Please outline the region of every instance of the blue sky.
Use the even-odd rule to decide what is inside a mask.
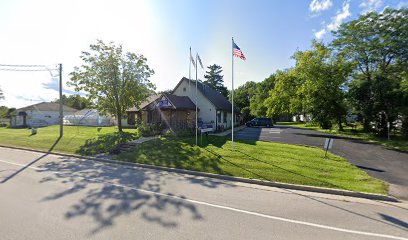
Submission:
[[[147,57],[149,65],[156,71],[151,80],[156,84],[158,90],[172,89],[183,76],[188,76],[189,60],[189,46],[194,53],[198,52],[205,66],[216,63],[223,67],[226,87],[231,88],[231,37],[233,37],[244,53],[248,61],[235,59],[235,86],[241,85],[247,81],[261,81],[277,70],[291,67],[294,63],[289,57],[298,49],[303,50],[309,48],[313,37],[328,42],[331,38],[330,31],[335,29],[343,22],[357,18],[359,14],[369,11],[382,11],[386,6],[395,7],[408,6],[408,0],[270,0],[200,1],[174,0],[126,1],[68,0],[64,1],[42,0],[35,1],[11,0],[0,0],[0,9],[1,50],[0,64],[48,64],[62,63],[64,68],[63,78],[65,83],[74,67],[81,64],[79,54],[98,39],[122,44],[126,50],[142,54]],[[46,72],[10,72],[0,71],[0,87],[4,92],[6,99],[0,101],[0,105],[18,107],[54,99],[58,96],[56,79]],[[203,78],[204,70],[198,69],[199,78]],[[73,93],[72,89],[65,86],[65,93]]]

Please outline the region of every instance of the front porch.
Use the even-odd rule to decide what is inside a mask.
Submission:
[[[144,107],[137,111],[128,111],[128,125],[137,125],[137,123],[142,123],[150,125],[152,124],[161,126],[163,128],[169,128],[174,130],[195,129],[195,106],[188,97],[182,97],[163,93],[161,97],[144,106]]]

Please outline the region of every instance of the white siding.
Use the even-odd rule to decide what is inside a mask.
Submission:
[[[214,123],[215,125],[216,119],[216,109],[214,105],[199,91],[201,90],[197,90],[197,106],[200,110],[198,114],[199,121],[200,119],[205,123]],[[187,96],[191,99],[194,104],[196,100],[195,88],[195,85],[192,81],[190,84],[190,88],[189,85],[188,80],[183,80],[179,86],[175,90],[173,94],[179,96]]]
[[[227,111],[227,120],[224,124],[224,112],[226,111],[221,111],[221,121],[222,122],[217,122],[217,114],[216,108],[209,99],[202,94],[198,89],[197,94],[198,96],[197,101],[197,105],[200,110],[198,116],[204,123],[214,123],[214,128],[216,121],[218,126],[222,126],[226,129],[231,128],[232,124],[231,113]],[[183,80],[180,84],[175,90],[173,94],[179,96],[188,96],[195,104],[195,85],[192,81],[189,87],[188,80]],[[239,124],[239,121],[235,121],[235,125]]]
[[[27,116],[26,117],[26,122],[27,126],[38,125],[38,124],[46,126],[59,124],[59,111],[43,111],[30,110],[26,111]],[[10,123],[14,126],[22,126],[23,124],[23,118],[22,116],[16,116],[14,121],[13,119]],[[73,113],[75,112],[64,112],[63,115],[65,116]],[[17,114],[18,115],[18,111]]]

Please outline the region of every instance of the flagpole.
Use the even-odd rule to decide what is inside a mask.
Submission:
[[[198,64],[197,60],[198,52],[196,55],[196,67],[195,66],[196,72],[196,85],[195,96],[196,94],[195,98],[196,112],[196,139],[195,138],[196,142],[196,145],[198,145],[198,132],[197,134],[198,128],[198,119],[197,104],[197,84],[198,80],[197,73],[198,66],[197,65]]]
[[[188,84],[189,82],[188,88],[189,86],[188,90],[188,93],[190,96],[191,92],[190,88],[191,76],[191,47],[190,45],[190,49],[189,62],[189,80]]]
[[[234,49],[234,41],[232,36],[232,89],[231,93],[232,107],[232,130],[231,134],[232,144],[232,151],[234,151],[234,57],[233,53]]]

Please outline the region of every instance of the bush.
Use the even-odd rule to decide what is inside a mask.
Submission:
[[[138,124],[137,128],[140,134],[145,137],[150,136],[152,136],[160,134],[165,128],[166,127],[162,124],[149,124],[142,123]]]

